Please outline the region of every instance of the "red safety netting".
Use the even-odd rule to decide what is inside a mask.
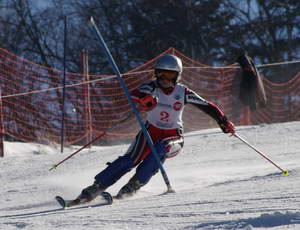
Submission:
[[[15,55],[3,49],[0,49],[0,75],[2,102],[1,113],[3,122],[1,128],[5,135],[26,142],[60,142],[62,126],[63,91],[62,87],[63,81],[63,72],[36,64]],[[300,72],[288,82],[280,84],[273,83],[264,78],[263,80],[268,101],[267,107],[254,111],[250,111],[238,101],[238,96],[240,77],[240,70],[237,65],[233,65],[220,68],[216,68],[204,65],[189,58],[174,49],[170,48],[162,54],[139,67],[126,73],[123,77],[129,89],[132,90],[153,77],[153,68],[157,58],[166,53],[173,53],[182,59],[184,67],[182,78],[182,83],[190,87],[206,99],[216,103],[236,125],[245,125],[291,121],[300,119]],[[101,140],[115,143],[126,140],[130,140],[136,133],[139,127],[127,101],[126,97],[115,76],[66,73],[66,77],[64,134],[65,144],[85,143],[99,135],[105,133]],[[208,128],[217,127],[216,122],[192,106],[187,105],[184,114],[184,126],[186,132]]]

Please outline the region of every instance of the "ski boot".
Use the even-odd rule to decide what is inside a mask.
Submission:
[[[85,203],[87,203],[93,200],[102,192],[106,189],[105,187],[98,183],[94,182],[95,183],[82,190],[81,194],[74,200],[74,202]]]
[[[142,187],[142,185],[138,180],[136,177],[133,177],[127,184],[123,186],[114,198],[117,199],[121,199],[132,196]]]

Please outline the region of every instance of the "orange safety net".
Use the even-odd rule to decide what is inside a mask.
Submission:
[[[63,72],[36,64],[15,55],[3,49],[0,49],[0,75],[2,102],[1,113],[3,122],[1,128],[5,135],[26,142],[50,142],[59,143],[61,135],[63,103]],[[233,65],[220,68],[210,67],[197,62],[185,56],[172,47],[157,57],[138,67],[124,74],[123,77],[129,90],[132,90],[153,77],[153,69],[157,58],[165,53],[172,53],[182,59],[184,67],[182,78],[182,83],[194,90],[204,98],[218,105],[236,125],[247,125],[300,120],[300,72],[287,83],[276,84],[269,81],[265,78],[263,79],[268,101],[267,107],[255,111],[251,111],[240,103],[237,96],[239,91],[240,69],[237,65]],[[64,138],[66,144],[85,143],[100,135],[105,134],[101,140],[104,142],[108,141],[114,143],[132,139],[139,129],[138,123],[131,110],[124,92],[115,76],[66,73],[65,105]],[[183,115],[184,127],[186,132],[209,128],[217,127],[216,122],[191,105],[187,105]]]

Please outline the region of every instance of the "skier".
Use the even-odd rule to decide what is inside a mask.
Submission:
[[[233,123],[229,121],[221,110],[217,106],[201,97],[187,87],[179,83],[182,71],[182,63],[180,59],[173,55],[168,54],[159,58],[156,63],[154,72],[155,80],[152,80],[142,85],[131,93],[132,99],[136,103],[139,110],[147,112],[147,120],[145,125],[152,140],[162,163],[164,163],[165,159],[177,155],[181,150],[184,144],[183,136],[182,117],[183,108],[185,104],[191,104],[203,111],[211,117],[217,122],[224,133],[228,133],[235,134],[235,128]],[[142,131],[140,131],[136,136],[126,153],[108,165],[105,169],[95,176],[95,180],[93,184],[82,190],[81,194],[73,201],[78,204],[91,201],[98,195],[121,178],[125,174],[135,167],[137,167],[135,173],[128,183],[121,188],[116,197],[120,199],[132,195],[150,180],[150,179],[158,170],[159,166],[148,145]]]

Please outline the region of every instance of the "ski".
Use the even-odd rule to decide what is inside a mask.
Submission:
[[[66,200],[60,196],[56,196],[55,198],[56,200],[63,209],[69,208],[75,206],[88,204],[91,202],[85,202],[87,201],[82,202],[82,201],[78,199],[70,200]],[[109,205],[113,203],[113,199],[111,195],[107,192],[102,192],[100,195],[101,200],[102,202],[98,205]]]

